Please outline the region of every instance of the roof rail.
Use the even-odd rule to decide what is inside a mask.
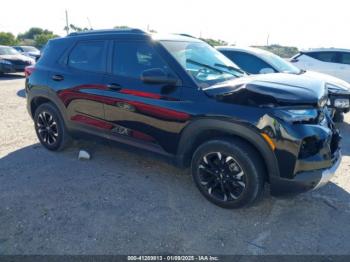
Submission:
[[[125,33],[142,34],[146,34],[146,32],[140,29],[130,28],[123,28],[119,29],[112,29],[94,30],[90,30],[77,32],[73,32],[68,35],[69,36],[77,36],[83,35],[102,34],[112,34]]]

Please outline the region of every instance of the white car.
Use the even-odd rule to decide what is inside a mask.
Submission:
[[[224,46],[216,48],[226,56],[240,68],[250,74],[282,73],[297,74],[297,75],[302,74],[311,78],[315,78],[323,80],[328,89],[329,95],[329,106],[332,110],[332,114],[334,114],[334,120],[339,122],[343,120],[343,113],[349,112],[350,108],[350,83],[338,78],[325,74],[311,71],[301,70],[286,60],[270,52],[258,48],[246,47]]]
[[[314,49],[303,51],[291,58],[290,62],[291,62],[300,69],[316,71],[316,72],[325,73],[344,80],[350,83],[350,50],[347,49],[324,48],[320,49]]]

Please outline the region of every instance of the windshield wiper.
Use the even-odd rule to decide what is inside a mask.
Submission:
[[[209,65],[198,62],[191,59],[186,59],[186,63],[187,62],[197,65],[204,67],[205,67],[214,71],[216,71],[222,74],[222,73],[226,72],[224,71]]]
[[[238,68],[232,66],[228,66],[223,64],[220,64],[216,63],[215,65],[214,63],[214,66],[226,68],[230,70],[232,70],[242,74],[247,74],[249,73],[245,72],[242,70]]]

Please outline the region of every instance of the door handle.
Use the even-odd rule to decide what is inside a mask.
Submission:
[[[60,81],[64,80],[64,77],[61,75],[53,75],[52,78],[52,80],[56,81]]]
[[[107,85],[107,88],[111,90],[118,91],[122,89],[122,88],[119,84],[113,83],[111,83]]]

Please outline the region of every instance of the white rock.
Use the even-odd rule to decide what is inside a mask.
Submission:
[[[79,152],[78,159],[81,160],[90,160],[90,155],[87,151],[83,150],[80,150]]]

